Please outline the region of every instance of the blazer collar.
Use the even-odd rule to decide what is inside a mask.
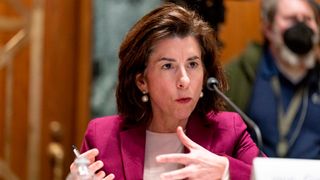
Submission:
[[[213,134],[212,128],[208,128],[213,125],[207,121],[206,117],[202,118],[200,116],[196,115],[192,114],[194,115],[191,115],[188,121],[186,129],[186,135],[193,141],[198,144],[207,149],[212,149],[211,145]]]
[[[146,135],[146,127],[144,126],[138,126],[125,131],[120,132],[121,147],[121,151],[123,160],[124,168],[124,173],[125,179],[142,179],[143,177],[144,162]]]

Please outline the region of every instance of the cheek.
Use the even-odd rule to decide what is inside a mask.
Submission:
[[[202,91],[203,87],[203,80],[204,76],[202,72],[202,75],[200,72],[200,74],[196,76],[193,80],[193,83],[192,83],[194,87],[195,90],[196,88],[196,91],[200,91],[198,92]]]
[[[200,80],[198,80],[196,86],[198,92],[201,92],[203,89],[203,84],[202,79]]]
[[[151,88],[150,86],[150,91],[149,96],[151,101],[153,105],[157,106],[161,106],[162,107],[167,105],[168,101],[170,101],[172,96],[173,93],[174,95],[174,92],[172,92],[172,88],[173,89],[171,85],[162,81],[160,81],[160,82],[152,84]]]
[[[319,32],[319,31],[318,27],[316,23],[313,23],[309,25],[310,28],[311,26],[311,28],[314,32],[316,34],[320,33]]]
[[[282,35],[284,32],[285,31],[294,24],[292,23],[282,19],[278,19],[280,20],[274,22],[275,24],[273,25],[273,29],[274,33],[276,33],[280,35]]]
[[[282,35],[282,29],[281,29],[277,26],[273,26],[271,31],[270,31],[268,39],[269,39],[269,41],[277,45],[282,44],[283,41],[282,38],[283,40]]]
[[[172,85],[173,84],[169,82],[171,81],[166,81],[166,79],[164,78],[156,78],[158,79],[150,80],[152,81],[148,83],[148,88],[151,96],[158,96],[167,92],[170,91]]]

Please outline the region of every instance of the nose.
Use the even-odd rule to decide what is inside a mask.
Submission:
[[[296,16],[296,22],[304,22],[305,20],[303,15],[300,15]]]
[[[190,77],[189,77],[187,72],[185,68],[183,66],[181,69],[180,67],[177,83],[177,87],[180,89],[184,89],[188,87],[190,83]]]

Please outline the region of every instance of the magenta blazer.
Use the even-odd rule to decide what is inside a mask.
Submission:
[[[97,159],[102,160],[104,164],[103,170],[108,174],[114,172],[116,179],[122,179],[135,180],[143,178],[144,159],[145,151],[146,125],[141,125],[125,129],[123,127],[123,117],[115,115],[95,119],[90,122],[86,131],[81,150],[83,152],[96,147],[100,152]],[[229,160],[230,177],[232,180],[241,179],[249,180],[251,171],[252,161],[258,155],[259,150],[246,130],[246,126],[238,114],[229,112],[223,112],[216,114],[211,113],[205,118],[201,118],[196,115],[192,115],[187,123],[186,132],[187,136],[195,142],[210,151],[216,154],[226,156]]]

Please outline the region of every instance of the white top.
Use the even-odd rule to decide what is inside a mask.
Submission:
[[[183,153],[184,147],[183,145],[178,138],[177,134],[175,133],[157,133],[146,130],[146,140],[144,168],[144,172],[143,179],[146,180],[155,180],[160,179],[160,174],[174,170],[179,169],[183,167],[183,165],[174,163],[157,163],[156,160],[156,156],[161,155],[159,154],[178,153]]]

